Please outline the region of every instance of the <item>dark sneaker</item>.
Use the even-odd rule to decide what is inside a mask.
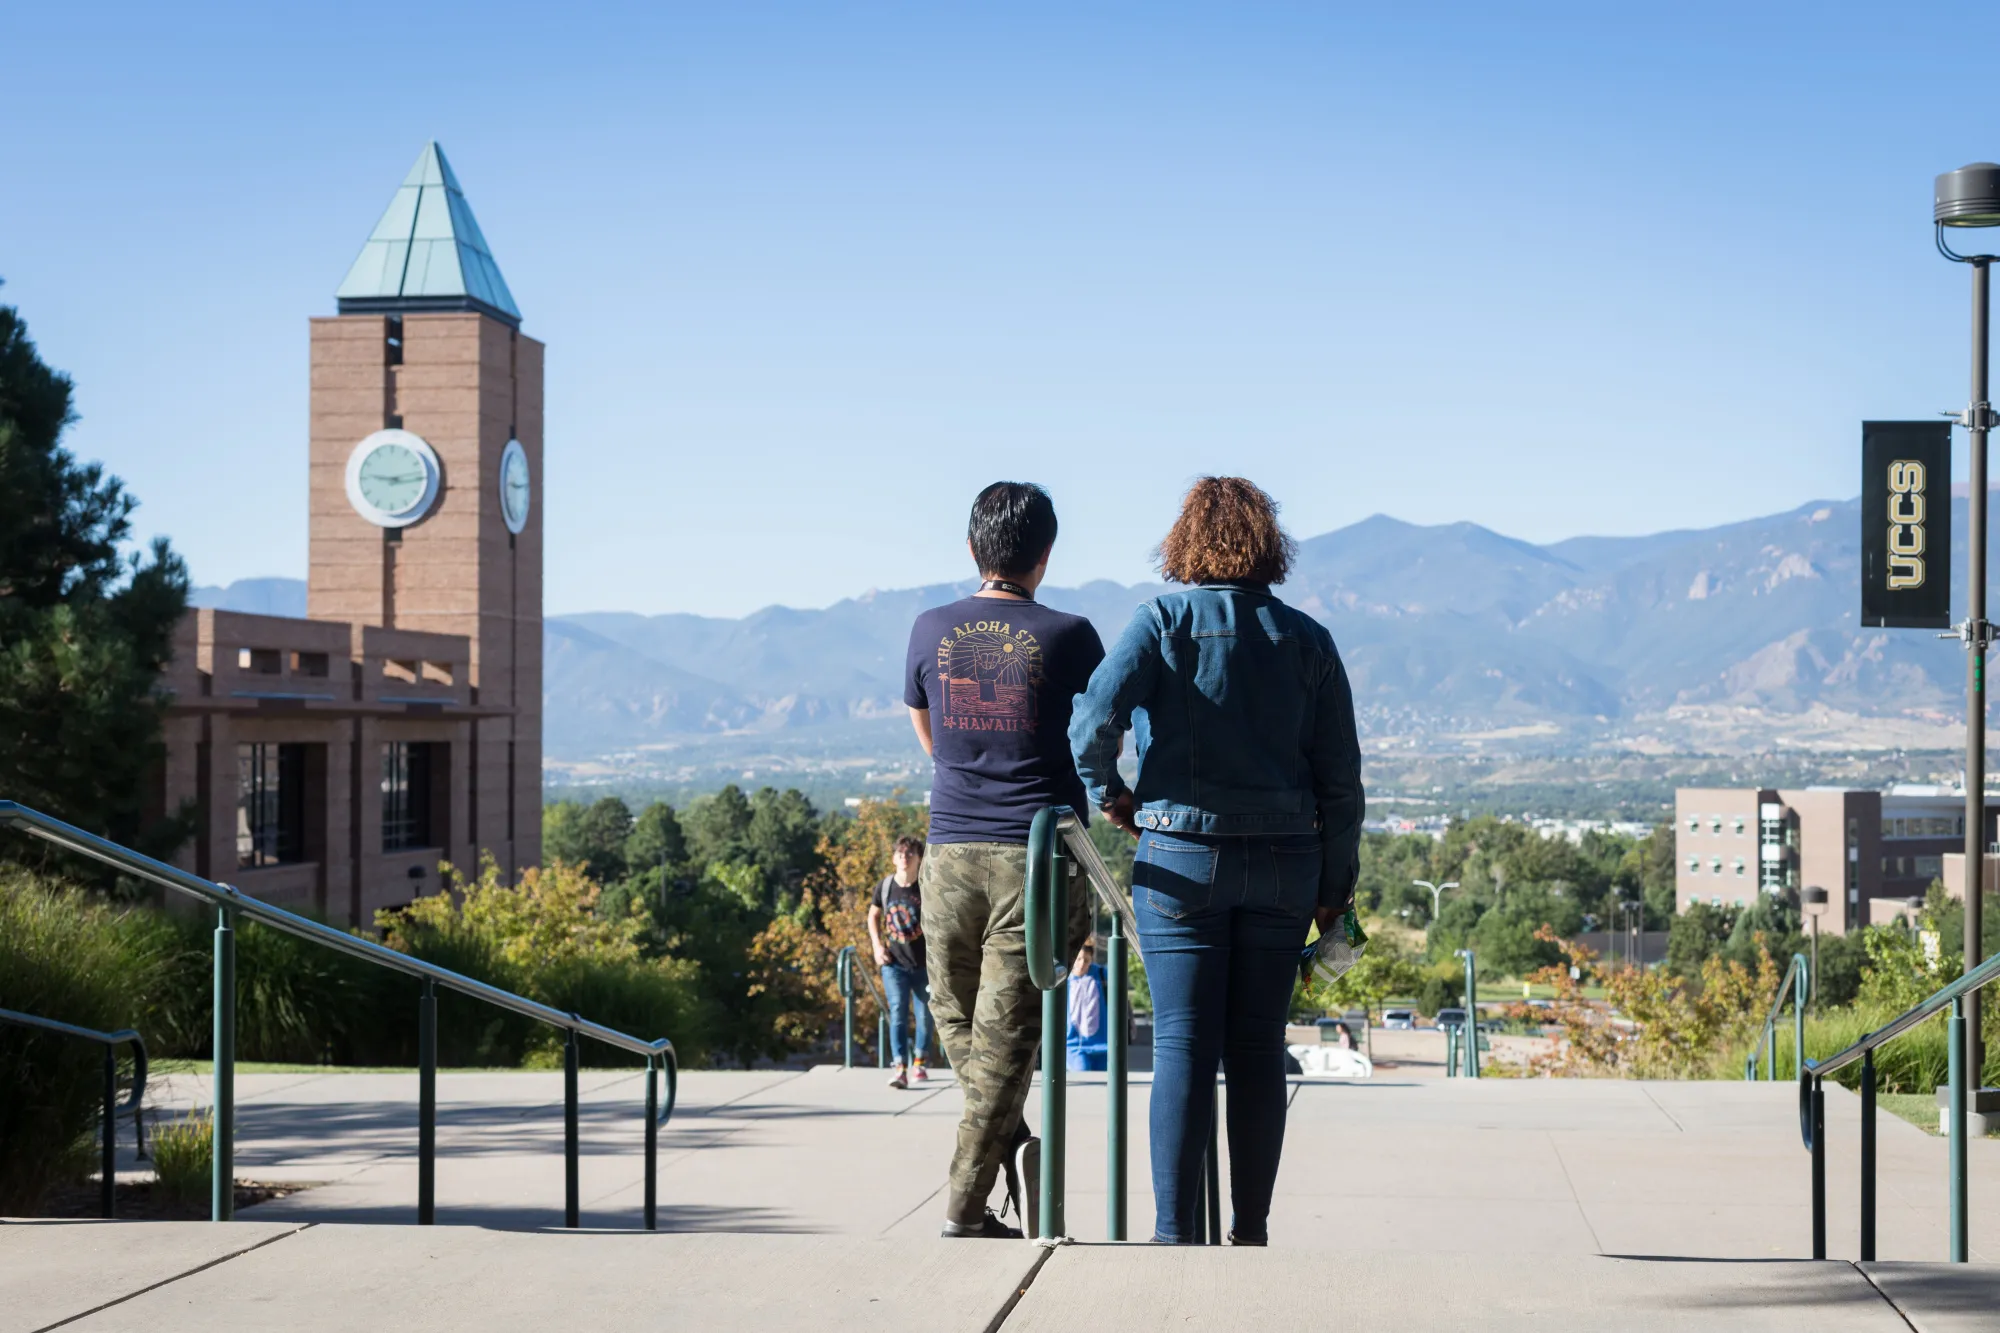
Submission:
[[[940,1234],[946,1238],[973,1238],[1022,1239],[1021,1231],[1004,1223],[988,1209],[978,1224],[962,1224],[946,1221]]]
[[[1268,1247],[1268,1236],[1252,1237],[1242,1236],[1233,1230],[1228,1233],[1227,1239],[1228,1245],[1235,1246]]]

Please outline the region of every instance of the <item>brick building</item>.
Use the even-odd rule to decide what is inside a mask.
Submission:
[[[1697,901],[1725,907],[1744,906],[1760,892],[1781,893],[1811,887],[1825,888],[1829,899],[1819,927],[1834,934],[1869,924],[1927,890],[1933,879],[1961,880],[1964,842],[1964,794],[1948,788],[1899,784],[1887,792],[1814,787],[1800,790],[1681,788],[1676,793],[1677,910]],[[1986,839],[1990,848],[2000,816],[2000,793],[1988,799]]]
[[[397,905],[435,886],[440,860],[468,867],[490,853],[510,877],[540,859],[542,575],[542,362],[543,346],[519,332],[520,315],[441,150],[427,145],[337,292],[338,315],[312,319],[308,618],[298,619],[198,610],[183,621],[166,684],[171,693],[163,808],[193,803],[200,830],[178,859],[185,868],[337,923],[370,924],[376,908]]]

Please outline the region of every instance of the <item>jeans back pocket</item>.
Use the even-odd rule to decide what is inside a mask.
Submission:
[[[1134,861],[1134,892],[1143,890],[1149,907],[1167,917],[1177,919],[1208,910],[1212,903],[1219,848],[1200,842],[1149,832],[1142,835]]]
[[[1275,903],[1280,909],[1309,917],[1317,906],[1323,863],[1323,849],[1317,834],[1275,838],[1270,843]]]

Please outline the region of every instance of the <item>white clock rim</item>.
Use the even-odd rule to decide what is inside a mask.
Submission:
[[[346,469],[346,489],[351,506],[365,519],[378,527],[399,528],[411,525],[423,518],[434,504],[441,486],[441,464],[433,448],[417,434],[400,428],[387,428],[371,433],[356,444],[350,454]],[[425,465],[426,480],[423,492],[409,509],[392,514],[377,507],[365,497],[360,488],[360,469],[366,458],[380,448],[391,444],[400,445],[414,452]]]
[[[497,488],[501,514],[505,525],[512,534],[519,535],[525,528],[532,509],[532,477],[525,451],[518,438],[513,438],[503,449],[499,465]],[[522,468],[529,477],[528,493],[518,523],[509,511],[507,484],[508,462],[516,456],[520,459]]]

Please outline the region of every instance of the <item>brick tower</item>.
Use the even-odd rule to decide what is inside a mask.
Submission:
[[[459,794],[448,803],[451,828],[437,843],[494,855],[510,879],[539,860],[541,794],[543,345],[519,332],[520,315],[444,154],[433,142],[425,147],[337,291],[339,315],[311,320],[309,617],[368,626],[466,636],[473,717],[447,764]],[[422,716],[424,683],[439,684],[433,662],[381,662],[383,698],[409,678],[412,715]],[[387,791],[393,778],[374,758],[392,750],[365,737],[356,743],[355,802],[380,771]],[[356,821],[357,847],[380,836]]]

